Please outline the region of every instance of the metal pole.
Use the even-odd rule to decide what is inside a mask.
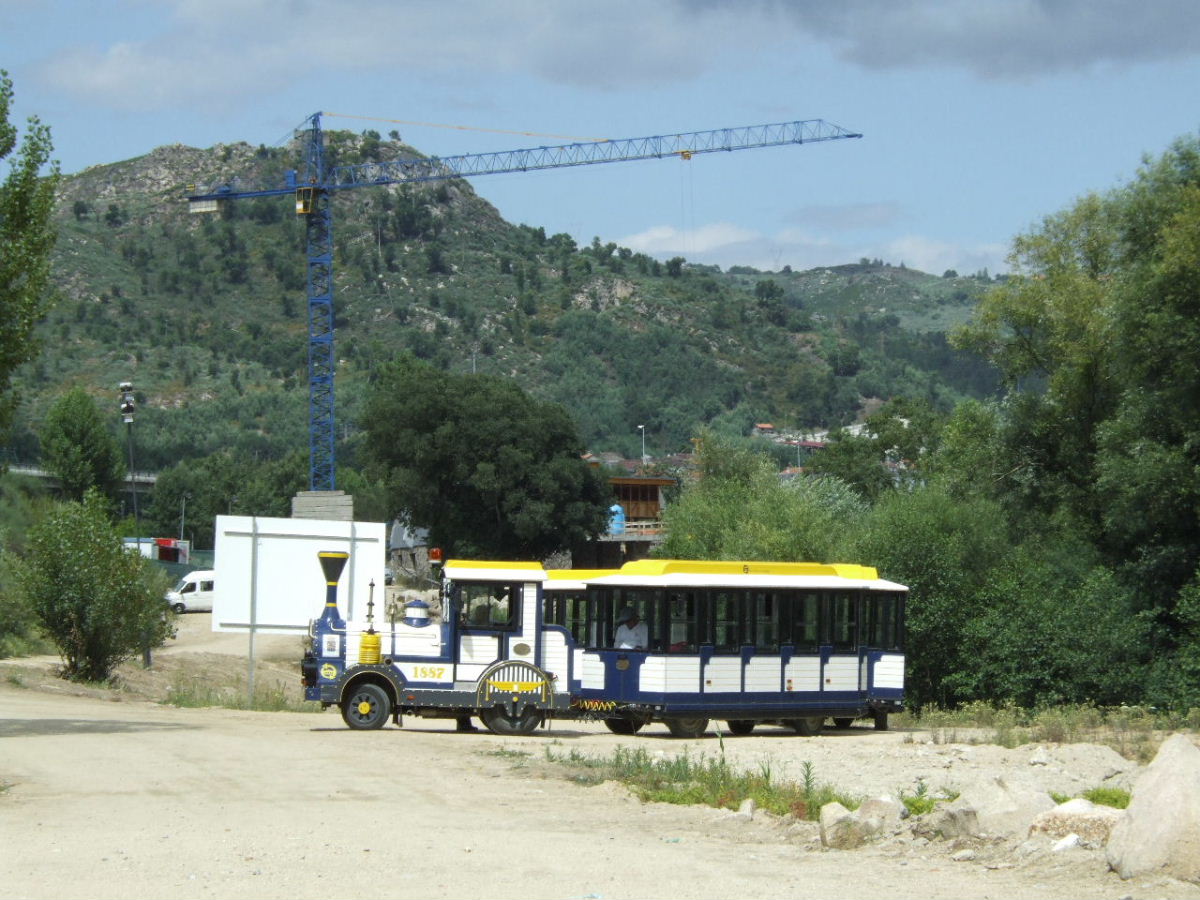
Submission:
[[[257,583],[258,551],[257,516],[252,518],[251,537],[251,579],[250,602],[248,681],[248,709],[254,709],[255,683],[255,635],[257,620]]]
[[[141,551],[140,516],[137,495],[136,478],[134,472],[133,427],[131,418],[127,425],[127,440],[129,456],[129,471],[130,487],[135,520],[135,532],[137,536],[139,555]]]

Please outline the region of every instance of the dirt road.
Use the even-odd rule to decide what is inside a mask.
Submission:
[[[823,851],[815,827],[757,814],[750,822],[728,811],[640,803],[615,784],[587,788],[562,779],[544,759],[546,750],[606,755],[631,741],[663,754],[722,752],[715,734],[696,741],[676,741],[657,728],[638,738],[618,738],[597,725],[562,723],[529,739],[454,733],[452,722],[405,721],[405,728],[362,733],[346,730],[337,715],[172,708],[114,692],[76,692],[69,685],[19,676],[0,666],[0,820],[0,897],[307,898],[347,897],[518,898],[734,897],[1093,898],[1143,897],[1200,898],[1200,887],[1161,878],[1124,882],[1108,871],[1100,852],[1079,849],[1057,854],[1010,842],[978,845],[973,860],[955,861],[956,845],[896,838],[859,851]],[[767,729],[748,738],[724,739],[725,752],[736,765],[769,765],[791,778],[805,760],[813,762],[818,779],[860,794],[911,788],[917,776],[933,787],[994,770],[1022,778],[1030,772],[1029,751],[926,743],[920,735],[857,729],[806,739]],[[1038,765],[1069,790],[1113,768],[1109,751],[1053,748],[1055,766]],[[220,642],[199,641],[204,653],[220,652]]]

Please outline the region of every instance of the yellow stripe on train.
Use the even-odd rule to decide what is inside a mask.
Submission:
[[[523,693],[541,690],[545,686],[545,681],[501,681],[489,679],[486,683],[493,689],[504,692],[514,692]]]

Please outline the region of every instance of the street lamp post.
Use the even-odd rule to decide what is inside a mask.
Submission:
[[[134,390],[132,382],[121,382],[119,386],[120,396],[120,409],[123,421],[127,427],[127,439],[129,458],[129,479],[135,519],[135,536],[139,557],[142,553],[142,542],[136,480],[134,472],[133,436],[132,428],[135,406]],[[143,644],[143,667],[149,669],[152,664],[150,641],[147,636]]]
[[[130,488],[135,520],[135,527],[139,555],[141,550],[140,518],[134,470],[133,436],[132,429],[135,407],[134,390],[132,382],[122,382],[119,388],[121,396],[120,407],[123,421],[127,427],[127,440],[129,459],[129,472]]]
[[[186,507],[187,500],[191,495],[185,492],[181,497],[181,506],[180,525],[179,540],[183,542],[185,535]]]
[[[645,440],[645,425],[642,424],[637,426],[641,434],[642,450],[641,457],[641,461],[643,465],[646,463]]]

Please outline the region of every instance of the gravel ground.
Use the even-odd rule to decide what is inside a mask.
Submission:
[[[960,790],[974,780],[1001,777],[1069,794],[1104,784],[1130,785],[1140,768],[1104,747],[1083,744],[1007,749],[919,732],[877,732],[865,726],[805,739],[771,727],[742,738],[675,740],[659,725],[634,738],[618,737],[592,723],[560,722],[528,739],[454,733],[453,722],[405,719],[405,728],[362,733],[347,730],[336,713],[268,713],[168,707],[148,699],[173,679],[231,677],[246,673],[246,637],[208,633],[208,615],[184,616],[178,641],[156,656],[152,672],[126,666],[123,689],[81,688],[53,679],[50,659],[0,662],[0,898],[399,897],[593,898],[658,897],[1118,898],[1135,897],[1200,898],[1200,886],[1162,878],[1121,880],[1107,869],[1102,851],[1077,848],[1061,853],[1020,838],[952,842],[915,840],[908,831],[861,850],[822,850],[815,824],[757,814],[751,819],[724,810],[641,803],[620,786],[580,787],[545,760],[545,749],[608,756],[619,744],[641,746],[662,755],[724,753],[734,766],[769,766],[779,778],[798,780],[807,761],[819,780],[861,796],[917,790]],[[255,679],[297,690],[298,639],[260,638]]]

